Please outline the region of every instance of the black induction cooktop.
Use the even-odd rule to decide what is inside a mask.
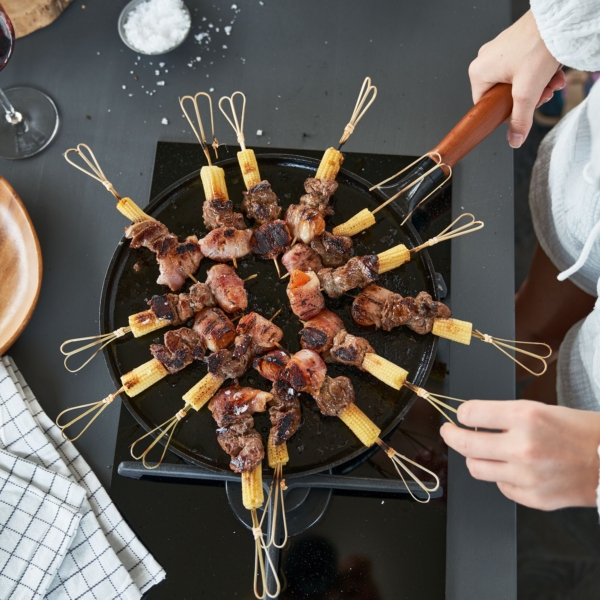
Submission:
[[[427,505],[419,504],[402,494],[334,490],[323,516],[311,527],[291,538],[279,557],[282,599],[333,600],[348,598],[356,600],[437,599],[444,597],[446,550],[446,497],[431,500]],[[237,518],[229,504],[223,483],[174,478],[149,477],[136,480],[118,476],[117,467],[123,461],[131,460],[128,446],[143,433],[130,414],[122,407],[111,488],[111,495],[127,521],[167,572],[167,579],[147,594],[149,599],[252,598],[253,543],[251,534]],[[392,446],[437,473],[445,490],[447,478],[447,452],[439,437],[439,414],[425,403],[416,402],[401,426],[389,437]],[[176,181],[205,164],[199,145],[159,142],[156,151],[151,198]],[[344,163],[345,168],[374,183],[384,179],[413,161],[415,157],[348,153]],[[451,212],[451,187],[447,186],[413,216],[413,223],[423,239],[428,239],[449,224]],[[336,473],[380,480],[398,477],[386,458],[376,452],[337,469]],[[440,340],[437,358],[426,388],[443,394],[448,392],[447,342]],[[433,264],[448,288],[446,302],[450,302],[450,244],[440,244],[430,249]],[[320,158],[322,151],[256,148],[256,153],[283,152]],[[219,147],[219,158],[234,157],[238,147]],[[182,461],[169,452],[166,461],[175,464]]]

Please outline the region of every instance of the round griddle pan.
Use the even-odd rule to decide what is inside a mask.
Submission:
[[[101,302],[101,332],[112,331],[126,324],[128,316],[147,309],[146,301],[153,295],[165,293],[165,289],[157,284],[158,267],[153,254],[146,249],[130,250],[128,240],[123,239],[116,248],[105,279]],[[340,419],[322,416],[311,396],[302,393],[303,420],[299,430],[288,443],[290,461],[285,468],[286,477],[319,472],[338,466],[356,457],[366,449]],[[409,371],[409,381],[421,386],[428,376],[435,355],[437,339],[431,334],[419,335],[405,328],[388,332],[360,327],[352,321],[350,310],[354,297],[346,295],[338,299],[325,298],[327,306],[342,318],[348,331],[366,337],[379,354]],[[267,318],[282,309],[275,322],[284,332],[283,346],[292,353],[299,350],[298,333],[301,328],[300,320],[291,312],[285,290],[288,279],[279,281],[273,262],[251,256],[238,260],[238,273],[243,279],[256,272],[258,277],[246,283],[249,296],[249,310],[255,310]],[[363,371],[332,363],[327,369],[330,376],[347,375],[354,384],[357,405],[381,428],[383,437],[400,423],[414,402],[413,394],[406,387],[397,392]],[[205,363],[194,363],[178,374],[170,375],[136,397],[121,396],[125,405],[144,429],[149,430],[164,422],[184,406],[182,395],[207,373]],[[201,237],[207,233],[202,220],[203,189],[197,170],[166,189],[144,209],[181,238],[191,234]],[[209,410],[205,407],[198,412],[193,411],[179,424],[169,448],[183,459],[215,471],[229,471],[229,457],[216,442],[216,425]],[[284,209],[302,196],[304,179],[314,175],[320,161],[298,156],[269,154],[256,156],[262,178],[269,180]],[[393,203],[377,214],[377,224],[354,238],[355,255],[376,254],[401,242],[410,248],[423,243],[410,222],[401,227],[402,216]],[[340,187],[332,199],[335,215],[329,218],[328,227],[343,222],[364,208],[374,209],[387,198],[379,190],[369,191],[369,182],[343,169],[337,178]],[[437,299],[435,272],[428,253],[421,250],[410,262],[380,278],[380,284],[400,294],[414,296],[424,290]],[[117,389],[121,387],[120,376],[152,358],[148,348],[151,343],[162,343],[165,329],[143,337],[118,340],[104,350],[108,367]],[[230,197],[238,207],[245,189],[236,159],[230,159],[217,163],[224,169]],[[269,391],[272,384],[250,369],[239,383]],[[267,413],[255,415],[256,428],[266,441],[270,423]],[[202,282],[213,261],[204,258],[195,277]]]

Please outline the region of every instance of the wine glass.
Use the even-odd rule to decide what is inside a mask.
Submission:
[[[29,157],[43,150],[51,141],[57,132],[59,120],[55,104],[48,96],[37,90],[25,87],[13,87],[4,91],[0,90],[0,106],[4,113],[4,119],[0,110],[0,158],[11,159],[17,159]],[[6,11],[0,4],[0,71],[4,68],[11,57],[15,41],[14,29]]]

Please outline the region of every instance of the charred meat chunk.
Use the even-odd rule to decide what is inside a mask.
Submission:
[[[196,314],[194,321],[193,329],[200,337],[207,348],[213,352],[225,348],[231,344],[235,337],[235,327],[228,317],[219,308],[205,308]]]
[[[307,320],[313,318],[325,308],[325,301],[323,295],[320,290],[320,283],[316,273],[312,272],[304,272],[296,270],[291,273],[290,281],[286,289],[292,311],[302,320]]]
[[[303,349],[293,355],[281,375],[281,379],[300,392],[305,391],[312,394],[317,393],[321,387],[326,376],[326,366],[321,357],[314,351],[307,349]]]
[[[323,234],[326,225],[324,217],[319,210],[300,204],[295,205],[293,204],[288,207],[285,216],[286,221],[293,237],[300,240],[308,245],[315,237]]]
[[[298,270],[306,272],[311,271],[317,272],[323,268],[322,262],[318,254],[309,246],[303,243],[297,243],[283,255],[281,261],[284,266],[290,274],[293,270]]]
[[[340,363],[356,367],[362,370],[362,366],[364,359],[366,353],[376,354],[374,350],[366,339],[349,334],[346,330],[342,330],[335,337],[333,346],[330,351],[332,358]]]
[[[151,311],[159,318],[168,320],[171,325],[180,325],[192,317],[194,312],[190,302],[188,294],[170,294],[156,295],[151,298],[147,303],[150,307]]]
[[[257,412],[264,412],[268,402],[272,400],[272,394],[247,387],[232,386],[218,392],[209,403],[208,407],[219,427],[217,431],[218,441],[224,451],[231,456],[230,468],[237,473],[250,471],[260,463],[264,457],[264,446],[261,438],[254,428],[253,414]]]
[[[208,230],[212,230],[221,227],[233,227],[240,230],[246,229],[247,227],[242,214],[234,212],[233,207],[233,202],[228,199],[213,199],[211,200],[206,200],[203,205],[203,217],[204,223]]]
[[[198,282],[191,286],[189,290],[189,301],[194,311],[197,312],[205,307],[213,307],[217,304],[209,286],[205,283]]]
[[[386,304],[395,294],[385,288],[375,285],[368,285],[357,297],[353,302],[351,311],[353,319],[359,324],[365,326],[375,325],[376,329],[382,327],[382,313]]]
[[[150,350],[155,359],[159,360],[169,373],[173,374],[181,370],[193,362],[193,360],[203,360],[205,349],[199,336],[192,330],[184,327],[177,330],[173,330],[166,333],[164,337],[164,344],[151,344]]]
[[[267,222],[254,229],[250,243],[251,250],[256,255],[266,259],[270,259],[274,258],[284,251],[291,241],[291,236],[285,221],[281,220],[276,220]]]
[[[242,355],[238,357],[234,356],[232,351],[226,349],[222,349],[210,355],[207,360],[208,370],[211,374],[220,376],[226,379],[238,379],[245,373],[248,368],[251,357],[250,355]]]
[[[319,254],[324,267],[339,267],[346,263],[350,257],[353,247],[352,237],[335,235],[328,232],[324,231],[322,235],[313,239],[310,244],[311,248]]]
[[[231,227],[221,227],[211,231],[203,238],[199,242],[203,255],[218,262],[226,262],[243,257],[250,253],[250,240],[252,236],[252,229],[241,230]]]
[[[253,360],[253,367],[260,375],[273,382],[277,381],[290,359],[289,355],[285,352],[281,350],[275,350]]]
[[[239,354],[247,352],[249,350],[255,354],[259,354],[274,349],[283,337],[283,332],[279,327],[255,312],[250,312],[239,320],[236,330],[237,334],[234,353]],[[238,352],[238,348],[242,348],[247,345],[246,350]]]
[[[333,345],[333,341],[336,335],[344,329],[344,324],[340,317],[328,309],[324,309],[315,317],[305,322],[304,327],[299,333],[301,346],[303,348],[309,348],[320,354],[325,360],[329,359],[329,351]]]
[[[275,381],[272,386],[271,393],[273,397],[270,402],[269,413],[272,426],[270,432],[270,438],[276,446],[284,443],[290,439],[296,432],[301,422],[301,411],[299,399],[298,400],[299,393],[290,386],[285,381]]]
[[[341,296],[346,292],[357,287],[365,287],[378,278],[379,262],[377,255],[366,255],[351,258],[345,265],[336,269],[326,268],[319,270],[318,275],[322,288],[329,297],[336,298]]]
[[[434,322],[436,318],[450,318],[451,312],[447,306],[440,302],[434,301],[430,295],[426,292],[422,291],[415,298],[409,297],[403,297],[398,294],[393,294],[388,300],[383,308],[381,318],[382,326],[384,330],[389,331],[395,327],[405,325],[412,330],[419,334],[425,334],[431,332]]]
[[[243,280],[238,276],[236,272],[231,266],[223,264],[219,264],[210,268],[207,273],[206,283],[209,287],[220,308],[229,313],[233,313],[246,310],[248,303],[248,299]]]
[[[250,188],[247,192],[243,192],[244,198],[241,205],[241,208],[248,218],[253,219],[260,225],[272,221],[279,219],[282,209],[279,205],[278,199],[276,195],[272,190],[269,181],[263,180],[256,185]]]
[[[188,236],[183,243],[179,243],[176,237],[170,235],[160,239],[159,243],[155,244],[160,273],[156,283],[167,286],[173,291],[177,291],[184,285],[185,281],[188,277],[196,272],[203,257],[201,249],[196,236]]]
[[[152,244],[157,240],[169,234],[167,227],[158,221],[152,220],[146,220],[134,224],[125,228],[125,237],[131,240],[130,247],[134,248],[145,247],[155,252]]]
[[[327,376],[318,394],[312,394],[322,414],[329,416],[337,416],[347,408],[347,406],[353,403],[355,399],[354,390],[351,381],[348,377],[342,376],[335,378]]]

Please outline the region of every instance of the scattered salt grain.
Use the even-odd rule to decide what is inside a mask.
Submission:
[[[160,68],[164,68],[166,64],[167,63],[161,62],[160,61],[159,66]]]
[[[236,4],[232,4],[231,7],[232,10],[236,10],[238,8]]]
[[[122,85],[122,89],[126,89],[126,85]]]
[[[225,49],[227,49],[227,45],[223,44],[222,48]]]
[[[260,1],[259,2],[259,3],[261,6],[265,4],[264,3],[262,0]]]
[[[129,14],[123,28],[125,37],[128,43],[139,51],[148,54],[157,54],[168,51],[180,44],[186,38],[191,26],[190,16],[185,8],[182,0],[146,0],[133,8]]]
[[[210,93],[214,92],[214,87],[211,87],[209,90],[209,92],[212,92]]]
[[[263,135],[263,131],[259,129],[259,130],[256,131],[256,135],[258,136],[262,136]]]
[[[129,93],[129,97],[133,97],[133,93]]]
[[[195,35],[194,37],[198,43],[203,43],[201,42],[206,41],[207,44],[210,40],[210,36],[209,32],[202,32],[200,33]]]
[[[224,27],[224,32],[225,30],[226,35],[230,35],[232,30],[232,26],[230,25],[228,25]]]
[[[215,26],[211,23],[209,23],[208,26],[209,28],[213,28]]]
[[[200,62],[201,61],[201,57],[199,56],[197,56],[196,59],[197,62]]]
[[[169,123],[168,119],[166,118],[162,118],[161,123],[161,124],[166,125],[170,124]]]
[[[215,29],[216,32],[219,32],[220,30],[219,26],[218,28],[217,26]]]
[[[157,81],[156,85],[160,86],[164,86],[165,85],[165,81]]]
[[[158,70],[159,69],[155,70],[155,76],[159,76],[160,75],[160,71]]]

